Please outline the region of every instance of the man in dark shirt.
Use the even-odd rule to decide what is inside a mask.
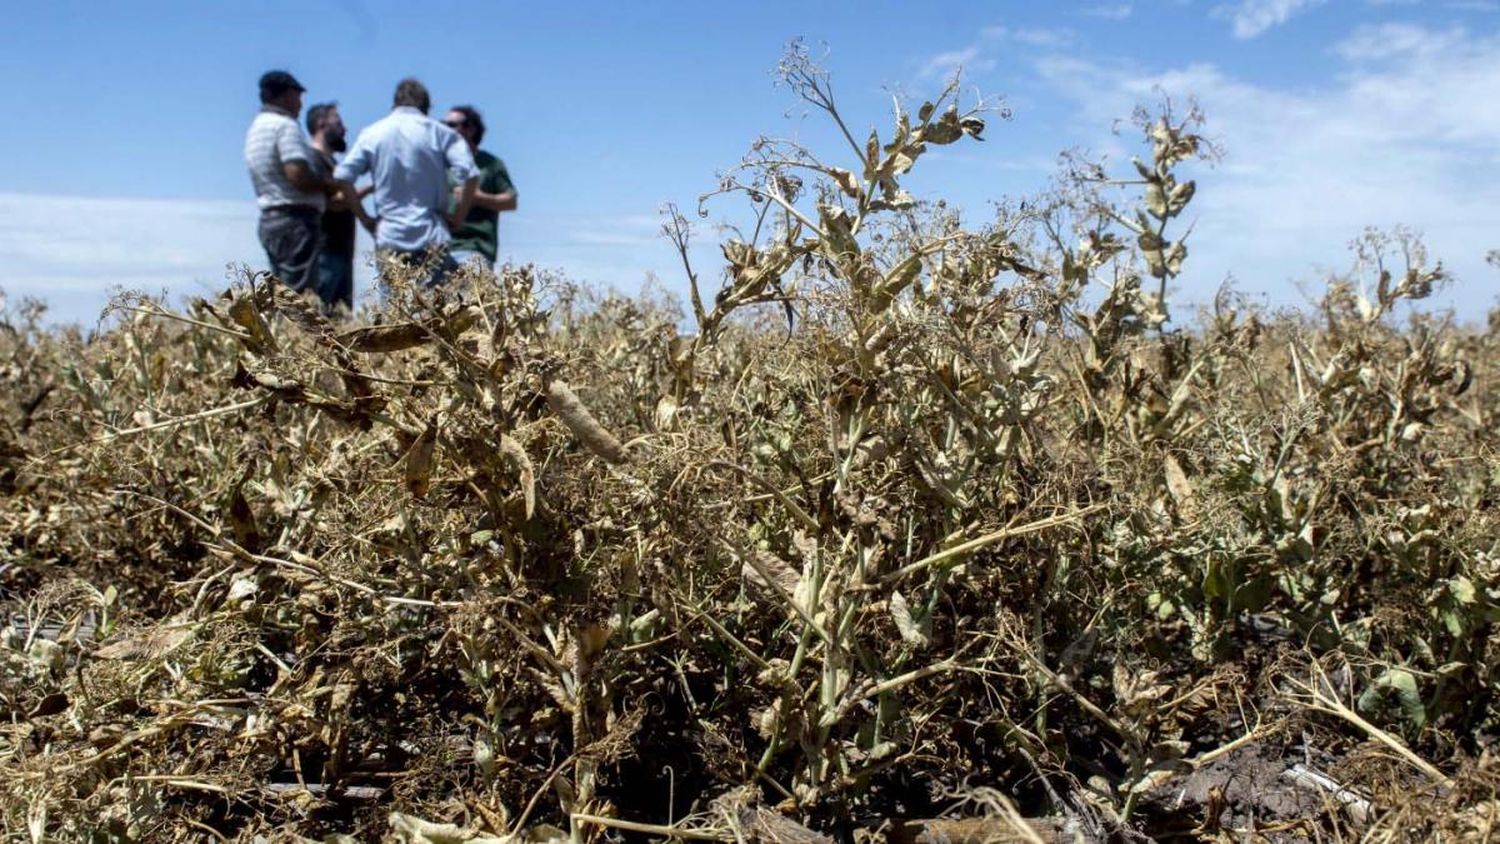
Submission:
[[[342,190],[330,200],[321,218],[321,237],[316,292],[327,307],[332,308],[340,304],[352,311],[353,305],[353,265],[357,220],[372,230],[373,224],[360,202],[367,189],[351,199]],[[312,146],[317,155],[316,172],[324,178],[331,178],[336,166],[334,155],[347,149],[346,130],[335,103],[316,104],[308,110],[306,120]]]
[[[468,144],[480,173],[480,181],[471,208],[462,225],[454,231],[450,247],[451,256],[461,265],[477,257],[486,268],[493,268],[498,252],[498,220],[500,212],[514,211],[518,208],[517,193],[503,161],[490,153],[479,148],[485,133],[485,124],[479,112],[473,106],[461,105],[451,108],[444,120],[445,124],[456,131]]]

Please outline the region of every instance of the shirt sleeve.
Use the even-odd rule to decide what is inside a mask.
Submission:
[[[287,121],[282,123],[276,134],[276,145],[278,157],[283,164],[295,161],[302,161],[311,165],[312,157],[310,149],[299,127],[293,121]]]
[[[488,193],[503,194],[508,192],[518,194],[505,165],[502,160],[496,158],[488,174],[490,183]]]
[[[444,131],[443,137],[445,141],[444,152],[450,176],[457,184],[461,184],[480,175],[467,144],[458,134],[450,129],[443,127]]]
[[[334,178],[338,180],[352,182],[364,175],[371,169],[371,148],[367,140],[366,134],[362,132],[344,157],[337,165],[334,172]]]

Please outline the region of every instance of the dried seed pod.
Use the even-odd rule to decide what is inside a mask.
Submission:
[[[503,433],[500,437],[499,451],[518,472],[525,502],[525,515],[529,519],[533,516],[535,509],[535,474],[532,462],[523,447],[516,440]]]
[[[415,323],[373,326],[354,329],[339,336],[338,341],[353,351],[362,352],[385,352],[401,350],[422,344],[429,337],[428,333],[422,325]]]
[[[565,381],[555,378],[548,384],[546,401],[549,407],[566,425],[573,434],[591,451],[609,463],[616,464],[628,462],[629,456],[621,442],[598,423]]]
[[[931,637],[929,633],[913,614],[909,602],[899,591],[894,591],[891,596],[888,604],[891,617],[903,641],[910,645],[924,647],[931,643]]]
[[[440,329],[450,335],[457,335],[473,325],[479,319],[479,309],[473,306],[467,306],[445,317],[431,319],[418,323],[414,322],[397,324],[362,327],[343,333],[337,338],[340,343],[356,352],[373,353],[397,351],[424,344],[431,339],[433,332]]]

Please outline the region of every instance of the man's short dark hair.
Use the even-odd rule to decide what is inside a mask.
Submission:
[[[309,134],[316,134],[324,120],[337,109],[337,101],[315,104],[306,111],[306,124]]]
[[[395,92],[393,106],[398,107],[406,106],[415,108],[425,114],[430,111],[431,101],[427,88],[420,82],[412,77],[400,81]]]
[[[271,103],[278,99],[289,90],[306,91],[305,87],[288,72],[279,70],[273,70],[261,75],[259,82],[260,99],[262,103]]]
[[[460,105],[451,107],[450,111],[459,113],[464,116],[465,124],[474,130],[474,142],[477,147],[482,142],[486,127],[479,111],[471,105]]]

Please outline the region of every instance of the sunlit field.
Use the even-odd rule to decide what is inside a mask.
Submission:
[[[338,322],[262,273],[183,307],[126,294],[97,334],[45,326],[38,306],[11,300],[0,323],[0,587],[9,616],[0,643],[0,803],[9,840],[521,842],[631,840],[789,841],[1478,840],[1495,833],[1497,680],[1500,318],[1434,313],[1420,303],[1447,277],[1409,232],[1369,231],[1311,309],[1268,313],[1225,289],[1197,314],[1169,308],[1174,281],[1191,261],[1191,203],[1216,154],[1191,103],[1159,103],[1136,114],[1135,162],[1067,157],[1053,191],[1003,203],[987,223],[907,194],[901,182],[930,150],[983,140],[1003,115],[951,83],[875,127],[845,124],[822,70],[794,47],[779,76],[845,143],[818,150],[762,138],[704,201],[742,225],[717,231],[687,207],[664,215],[664,234],[682,253],[688,296],[606,294],[529,265],[465,271],[436,291],[397,281],[381,305]],[[721,241],[718,266],[688,260],[703,238]]]

